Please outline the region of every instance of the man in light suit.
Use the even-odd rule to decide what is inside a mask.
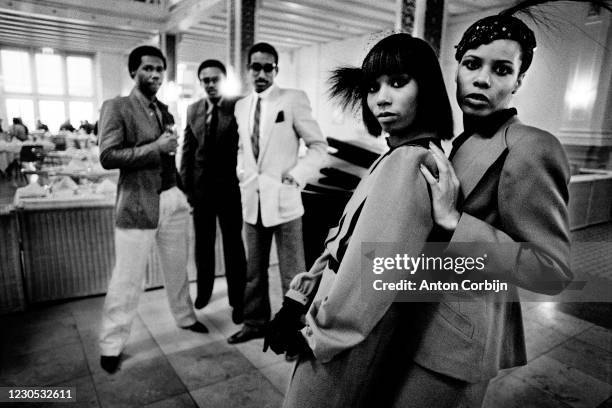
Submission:
[[[241,234],[243,222],[242,218],[240,192],[236,172],[238,141],[237,125],[234,116],[235,99],[222,96],[221,87],[226,75],[226,67],[219,60],[206,60],[198,67],[198,78],[208,96],[189,106],[187,113],[187,125],[185,129],[181,169],[181,175],[185,191],[192,206],[195,231],[195,253],[197,272],[197,297],[195,303],[197,309],[203,308],[208,302],[212,293],[215,276],[215,255],[216,221],[218,217],[223,239],[223,247],[229,302],[233,308],[232,319],[236,324],[242,323],[244,289],[246,276],[246,258]]]
[[[143,45],[133,50],[128,58],[128,69],[135,85],[129,96],[115,98],[104,102],[100,116],[100,164],[107,169],[120,169],[120,175],[117,189],[115,241],[116,260],[105,301],[100,334],[101,367],[111,373],[117,370],[121,353],[127,341],[143,287],[148,258],[153,246],[157,246],[165,281],[168,300],[174,319],[179,327],[202,333],[208,332],[207,328],[197,320],[189,293],[187,274],[187,230],[189,218],[189,206],[185,196],[178,187],[179,181],[173,154],[177,146],[175,134],[165,129],[175,123],[166,105],[157,100],[156,94],[161,85],[166,67],[166,59],[158,48]]]
[[[278,71],[278,55],[274,47],[266,43],[257,43],[249,50],[248,57],[249,76],[254,88],[253,92],[236,103],[235,112],[240,140],[237,167],[240,185],[248,251],[247,276],[244,305],[244,324],[242,329],[228,338],[230,344],[241,343],[264,335],[264,327],[270,319],[270,306],[268,290],[268,268],[272,236],[277,244],[282,289],[284,294],[289,288],[289,283],[296,274],[305,270],[301,217],[304,212],[300,192],[309,178],[317,174],[325,159],[327,143],[312,115],[307,95],[302,91],[280,88],[273,83]],[[303,156],[299,158],[300,138],[308,149]]]

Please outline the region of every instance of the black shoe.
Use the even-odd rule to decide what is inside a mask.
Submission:
[[[119,356],[106,356],[102,355],[100,358],[100,364],[103,369],[110,374],[111,374],[117,371],[119,366],[120,358]]]
[[[248,326],[243,326],[243,328],[239,331],[230,336],[227,340],[228,344],[236,344],[241,343],[257,338],[263,338],[265,334],[264,329],[259,328],[255,328]]]
[[[234,324],[239,324],[243,323],[244,319],[243,312],[243,308],[239,307],[234,307],[232,311],[232,320]]]
[[[184,327],[184,329],[199,333],[208,333],[209,331],[207,327],[205,325],[198,321],[195,322],[195,323],[190,326]]]
[[[207,303],[202,298],[198,296],[195,301],[194,306],[195,308],[199,310],[205,307]]]

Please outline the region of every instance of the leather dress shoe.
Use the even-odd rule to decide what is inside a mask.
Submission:
[[[265,334],[264,329],[259,328],[255,328],[247,326],[243,326],[243,328],[239,331],[230,336],[226,341],[230,344],[236,344],[241,343],[257,338],[263,338]]]
[[[201,297],[197,297],[194,303],[194,307],[199,310],[205,307],[207,302],[204,301]]]
[[[208,333],[209,331],[207,327],[205,325],[198,321],[195,322],[195,323],[189,326],[183,328],[189,330],[190,330],[194,332],[201,333]]]
[[[100,364],[103,369],[110,374],[111,374],[117,371],[119,366],[120,358],[119,356],[106,356],[102,355],[100,358]]]

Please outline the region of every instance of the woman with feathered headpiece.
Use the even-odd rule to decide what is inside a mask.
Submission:
[[[510,101],[519,88],[532,60],[536,44],[534,32],[513,15],[520,7],[476,21],[464,34],[457,48],[457,99],[464,114],[464,133],[455,140],[450,164],[436,141],[447,135],[446,104],[440,99],[432,105],[421,101],[432,89],[425,90],[416,73],[422,70],[436,76],[439,68],[422,57],[398,58],[383,45],[393,43],[392,36],[373,47],[361,69],[345,68],[334,72],[332,94],[340,97],[345,106],[361,105],[364,122],[371,133],[388,132],[391,151],[375,164],[346,208],[339,227],[331,232],[324,252],[311,271],[297,276],[279,314],[273,319],[266,341],[275,351],[301,350],[285,401],[285,407],[393,406],[398,407],[480,407],[490,380],[501,370],[527,363],[517,286],[548,294],[559,293],[573,278],[569,268],[568,188],[569,168],[563,148],[555,137],[542,130],[521,124]],[[437,303],[393,303],[393,297],[383,293],[373,294],[363,288],[369,283],[361,269],[361,243],[403,240],[410,254],[429,240],[449,241],[444,256],[459,260],[488,254],[484,270],[463,277],[477,283],[496,280],[511,284],[502,291],[463,291],[453,295],[443,293]],[[415,83],[416,103],[403,104],[413,121],[399,121],[380,94],[402,94]],[[300,332],[299,314],[315,292],[314,301],[306,313],[306,327]],[[425,181],[429,184],[432,205],[423,186]],[[397,107],[404,100],[398,97],[389,106]],[[418,169],[425,180],[412,177]],[[422,148],[426,139],[431,156]],[[420,138],[433,130],[435,137]],[[399,80],[405,73],[410,80]],[[398,41],[394,47],[405,49]]]
[[[340,68],[333,72],[331,79],[331,94],[345,106],[361,107],[364,122],[371,135],[386,134],[390,149],[374,163],[351,197],[336,228],[331,230],[326,241],[324,251],[309,272],[298,274],[285,297],[283,307],[269,326],[266,342],[276,353],[302,351],[285,400],[285,407],[346,407],[375,406],[389,396],[379,378],[397,346],[395,331],[406,325],[404,306],[395,302],[396,292],[390,290],[376,291],[372,286],[375,275],[362,269],[362,243],[402,243],[402,249],[408,256],[417,257],[421,254],[433,227],[427,183],[418,168],[425,166],[435,173],[434,159],[428,149],[430,144],[440,145],[440,140],[452,137],[452,114],[440,67],[433,49],[424,41],[406,34],[394,34],[383,39],[370,50],[360,68]],[[395,282],[410,278],[410,271],[391,272],[394,276],[383,280]],[[306,312],[306,326],[302,332],[299,316]],[[313,302],[308,311],[304,305]]]

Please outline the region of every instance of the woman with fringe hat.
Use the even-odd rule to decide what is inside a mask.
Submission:
[[[420,166],[426,166],[435,174],[434,159],[428,147],[452,136],[452,114],[440,67],[434,52],[426,42],[406,34],[394,34],[381,40],[367,54],[361,68],[338,68],[332,75],[331,95],[339,98],[344,106],[360,106],[364,122],[369,133],[376,136],[385,131],[390,149],[373,164],[347,204],[337,227],[331,230],[325,243],[324,251],[308,272],[297,275],[285,297],[283,307],[269,327],[266,343],[277,353],[301,351],[285,400],[285,407],[360,407],[379,406],[389,395],[381,374],[394,354],[406,348],[406,343],[399,345],[397,331],[409,327],[403,304],[395,302],[396,292],[371,290],[374,273],[362,270],[362,243],[379,243],[378,249],[385,253],[384,243],[402,243],[402,251],[415,257],[420,255],[432,231],[433,223],[427,182],[419,171]],[[303,327],[299,318],[311,301]],[[399,275],[409,278],[411,273],[403,270]]]

